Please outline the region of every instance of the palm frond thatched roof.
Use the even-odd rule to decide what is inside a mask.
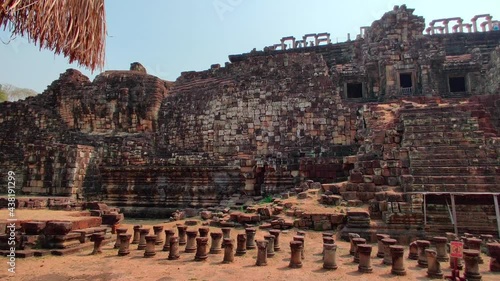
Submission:
[[[45,48],[68,57],[70,63],[75,61],[79,64],[94,70],[98,68],[102,69],[104,65],[104,58],[106,30],[104,0],[0,0],[0,26],[10,31],[13,36],[19,35],[28,37],[28,39],[39,45],[40,49]]]

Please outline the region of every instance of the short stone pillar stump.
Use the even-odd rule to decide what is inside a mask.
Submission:
[[[223,238],[223,239],[227,238],[231,238],[230,234],[231,232],[231,228],[225,227],[220,230],[222,230]]]
[[[241,256],[246,254],[246,247],[247,235],[245,234],[238,234],[237,237],[237,245],[236,254],[237,256]]]
[[[355,246],[353,242],[353,239],[356,238],[360,238],[360,235],[355,233],[348,233],[350,244],[350,252],[349,250],[350,255],[354,256],[356,251]]]
[[[274,256],[275,255],[274,248],[274,242],[275,236],[270,234],[269,235],[265,235],[264,238],[268,243],[267,248],[267,257],[269,258]]]
[[[211,241],[210,254],[220,254],[222,251],[221,245],[222,241],[223,234],[221,233],[216,232],[212,232],[210,233]]]
[[[487,245],[488,249],[488,253],[489,253],[491,258],[490,261],[489,267],[491,272],[500,272],[500,243],[488,243]]]
[[[207,259],[208,255],[207,256],[207,251],[208,237],[197,237],[196,240],[196,245],[197,245],[196,249],[195,260],[198,261],[203,261]]]
[[[323,244],[323,251],[324,249],[323,256],[323,268],[326,269],[330,269],[334,270],[338,268],[338,266],[336,262],[336,255],[337,245],[333,244]]]
[[[364,273],[370,273],[374,270],[373,269],[371,265],[371,258],[372,246],[367,244],[361,244],[357,245],[357,251],[359,256],[359,260],[358,271]]]
[[[257,255],[256,264],[258,266],[266,266],[267,264],[267,253],[268,241],[264,240],[255,240],[256,243],[258,251]]]
[[[397,240],[390,238],[385,238],[380,241],[382,241],[384,254],[383,259],[383,264],[388,265],[392,265],[392,256],[390,250],[390,246],[395,245],[396,245],[397,241]]]
[[[164,241],[162,236],[163,228],[165,227],[161,226],[153,226],[153,231],[156,236],[156,240],[155,243],[156,245],[160,245],[164,243]]]
[[[479,251],[480,254],[481,252],[481,250],[482,240],[477,238],[467,238],[467,244],[469,249]],[[481,253],[478,257],[478,260],[479,264],[483,264],[484,262],[484,261],[481,256]]]
[[[170,238],[170,246],[168,260],[175,260],[179,259],[180,256],[179,251],[179,237],[175,236],[174,236]]]
[[[246,241],[246,249],[250,250],[251,249],[255,249],[256,247],[255,241],[256,229],[254,228],[246,228],[245,231],[247,240]]]
[[[356,263],[359,263],[360,260],[359,259],[358,245],[365,244],[366,244],[366,239],[362,238],[354,238],[352,239],[354,246],[354,250],[355,252],[353,261]]]
[[[301,253],[302,251],[302,242],[300,241],[291,241],[290,243],[291,253],[291,257],[289,265],[290,268],[301,268],[303,264],[302,263]]]
[[[433,239],[432,240],[435,246],[437,255],[437,260],[440,262],[447,262],[450,260],[449,259],[446,247],[448,240],[446,237],[433,237]]]
[[[140,240],[140,228],[142,228],[142,225],[135,225],[133,228],[134,233],[133,235],[133,239],[131,243],[132,244],[138,244]]]
[[[293,236],[293,241],[298,241],[302,242],[301,257],[301,259],[304,259],[305,257],[305,249],[304,251],[305,245],[305,238],[304,236],[296,235],[297,236]]]
[[[418,260],[418,248],[417,243],[416,241],[409,243],[409,252],[408,259],[414,260]]]
[[[132,234],[123,233],[119,235],[120,243],[120,247],[118,251],[118,256],[124,256],[130,254],[130,239],[132,236]]]
[[[430,241],[424,240],[417,240],[418,252],[419,256],[418,257],[418,266],[423,268],[427,268],[428,264],[427,260],[427,256],[425,250],[429,248],[430,244]]]
[[[463,251],[464,261],[465,265],[464,276],[467,280],[476,281],[482,280],[482,277],[479,271],[479,266],[480,252],[477,250],[468,249],[464,249]]]
[[[389,245],[391,255],[392,257],[392,263],[391,274],[395,275],[402,276],[406,275],[406,270],[404,264],[404,247],[399,245],[391,245],[390,247]]]
[[[384,249],[384,245],[383,244],[382,239],[390,238],[390,235],[386,234],[376,234],[377,240],[377,254],[376,256],[380,258],[383,258],[385,253]]]
[[[156,255],[155,246],[155,244],[157,236],[155,235],[146,235],[145,238],[146,242],[146,246],[145,250],[144,257],[152,257]]]
[[[139,229],[140,237],[140,239],[138,245],[137,250],[144,250],[146,247],[146,241],[145,237],[149,234],[150,228],[144,228],[144,227]]]
[[[197,248],[196,245],[196,240],[198,233],[198,231],[194,230],[187,230],[186,232],[187,238],[187,242],[185,248],[185,253],[195,253]]]
[[[437,259],[437,252],[434,250],[429,249],[425,249],[425,252],[427,260],[428,265],[427,266],[427,277],[433,279],[442,279],[443,277],[443,273],[442,273],[439,261]]]
[[[209,232],[209,227],[199,227],[198,230],[201,238],[202,237],[208,237],[210,230]]]
[[[234,239],[228,238],[223,238],[222,247],[223,249],[224,247],[224,254],[223,263],[232,263],[234,260]]]
[[[94,246],[93,250],[91,254],[94,255],[101,254],[102,252],[102,243],[104,239],[104,234],[100,233],[98,233],[92,235],[92,241],[94,242]]]
[[[165,234],[165,238],[164,245],[162,250],[165,251],[169,251],[170,249],[170,238],[174,236],[175,234],[174,230],[172,229],[166,229],[164,230]]]
[[[275,229],[271,229],[273,230],[269,230],[269,233],[274,236],[275,236],[274,243],[274,251],[280,251],[280,246],[279,239],[281,231],[282,230]]]
[[[296,236],[297,234],[297,236],[301,236],[305,237],[306,236],[306,232],[305,231],[297,230]]]
[[[178,235],[179,245],[185,245],[187,244],[187,240],[186,236],[187,226],[183,225],[177,224]]]
[[[123,234],[127,232],[129,230],[126,228],[118,228],[115,230],[116,234],[116,240],[114,246],[115,249],[119,249],[120,247],[121,242],[120,238],[120,234]]]

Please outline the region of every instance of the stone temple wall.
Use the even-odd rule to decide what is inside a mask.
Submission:
[[[371,204],[372,215],[392,222],[405,217],[388,214],[388,210],[407,210],[411,200],[400,194],[388,196],[385,192],[461,190],[475,191],[494,190],[498,180],[498,136],[500,109],[498,81],[500,33],[492,30],[481,32],[460,32],[424,35],[425,20],[402,5],[387,13],[369,27],[355,40],[333,44],[323,34],[315,36],[317,44],[278,50],[272,48],[229,57],[231,62],[222,67],[216,64],[206,71],[184,73],[174,82],[167,82],[141,71],[106,71],[91,81],[76,70],[67,70],[41,94],[23,101],[0,103],[0,174],[15,170],[17,185],[25,194],[60,196],[102,200],[131,214],[163,215],[180,207],[209,207],[227,199],[234,193],[261,195],[286,191],[307,178],[325,183],[348,180],[342,192],[345,199],[362,201]],[[459,152],[430,159],[442,149]],[[5,176],[0,181],[0,191],[5,191]],[[417,195],[414,204],[423,205]],[[474,180],[463,174],[478,175]],[[419,221],[422,215],[415,215],[414,220]]]

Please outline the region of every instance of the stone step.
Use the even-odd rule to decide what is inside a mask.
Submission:
[[[477,193],[484,192],[500,192],[500,184],[497,183],[493,184],[412,184],[411,187],[407,188],[406,192],[479,192]]]
[[[403,136],[403,140],[409,140],[432,139],[441,138],[450,139],[456,139],[460,140],[465,138],[466,139],[473,139],[480,138],[478,139],[484,138],[484,132],[482,131],[476,130],[474,131],[435,131],[415,133],[411,133],[405,132]]]
[[[429,125],[409,125],[405,126],[404,130],[405,134],[408,133],[414,133],[435,132],[441,132],[445,131],[449,132],[460,131],[475,131],[479,130],[479,124],[475,123],[476,124],[451,124]]]
[[[434,175],[432,176],[414,176],[414,184],[496,184],[496,183],[500,184],[500,176],[479,176],[445,175]]]
[[[490,176],[500,175],[500,167],[491,165],[492,166],[476,166],[454,167],[414,167],[410,168],[410,173],[415,176],[422,175],[467,175],[471,176],[473,175],[486,176]]]
[[[482,158],[472,158],[468,159],[448,159],[426,160],[414,160],[410,162],[411,168],[416,167],[455,167],[478,166],[500,165],[500,159]]]
[[[442,138],[434,137],[436,138],[420,139],[403,139],[402,146],[410,147],[413,146],[438,146],[469,145],[484,145],[485,141],[484,137],[478,138]]]
[[[477,126],[479,123],[478,119],[474,117],[469,117],[467,118],[433,118],[417,119],[403,120],[402,124],[406,127],[417,126],[436,126],[445,125],[453,127],[455,124],[457,127],[467,125],[473,127]]]

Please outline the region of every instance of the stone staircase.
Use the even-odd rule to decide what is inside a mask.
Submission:
[[[412,180],[405,186],[406,192],[466,192],[471,193],[500,192],[500,158],[496,135],[487,125],[488,117],[487,113],[478,109],[473,103],[465,105],[450,105],[403,109],[399,118],[404,126],[404,131],[401,146],[409,150],[409,170]],[[494,234],[496,230],[496,222],[492,196],[470,196],[466,198],[459,195],[456,208],[459,232],[477,232]],[[448,208],[445,199],[450,203],[450,195],[436,196],[438,202],[427,202],[427,217],[426,233],[431,236],[453,231],[450,215],[451,204]]]
[[[413,177],[413,182],[406,191],[421,192],[500,192],[500,160],[495,147],[488,144],[489,139],[481,128],[479,119],[469,105],[468,107],[462,106],[448,106],[425,108],[404,109],[401,113],[401,117],[404,127],[402,146],[409,148],[410,172]]]

